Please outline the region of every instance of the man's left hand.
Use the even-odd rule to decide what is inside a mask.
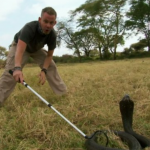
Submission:
[[[41,71],[39,75],[39,83],[43,85],[44,85],[44,84],[46,80],[46,76],[44,71]]]

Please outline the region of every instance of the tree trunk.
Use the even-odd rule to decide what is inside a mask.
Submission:
[[[81,57],[79,49],[76,49],[78,58],[79,58],[79,62],[81,63]]]
[[[116,47],[115,45],[114,52],[114,60],[116,60]]]
[[[101,47],[99,47],[99,57],[101,61],[103,59],[101,49]]]

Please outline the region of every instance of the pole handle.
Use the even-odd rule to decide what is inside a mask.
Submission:
[[[9,70],[9,72],[12,76],[13,75],[13,71],[11,70]]]
[[[9,72],[13,77],[13,73],[14,71],[13,70],[9,70]],[[20,80],[17,82],[20,83]],[[25,82],[24,79],[23,82]]]

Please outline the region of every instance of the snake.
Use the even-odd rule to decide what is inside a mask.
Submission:
[[[119,103],[121,116],[122,120],[123,128],[125,130],[121,131],[113,130],[111,132],[120,137],[122,141],[127,143],[129,150],[141,150],[147,147],[150,147],[150,139],[149,139],[143,135],[137,133],[133,130],[132,126],[133,122],[133,118],[134,102],[130,99],[129,95],[125,95]],[[123,149],[113,148],[109,147],[99,144],[97,139],[98,139],[99,134],[101,134],[103,132],[107,133],[109,131],[102,131],[101,129],[101,132],[97,132],[93,137],[92,139],[87,139],[85,143],[87,150],[125,150]]]
[[[133,118],[134,102],[130,99],[129,95],[125,95],[122,100],[121,100],[119,104],[120,106],[120,110],[122,118],[123,127],[125,132],[128,133],[136,138],[140,144],[142,148],[142,149],[148,147],[150,147],[150,139],[149,139],[146,137],[135,132],[132,127],[133,122]]]

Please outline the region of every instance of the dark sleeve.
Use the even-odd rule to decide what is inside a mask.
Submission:
[[[18,38],[19,39],[23,41],[27,44],[31,41],[34,35],[32,28],[28,25],[26,25],[21,29],[20,34]]]
[[[47,43],[48,47],[48,50],[54,50],[56,47],[56,37],[57,37],[55,32],[52,30],[52,33],[51,33]]]

